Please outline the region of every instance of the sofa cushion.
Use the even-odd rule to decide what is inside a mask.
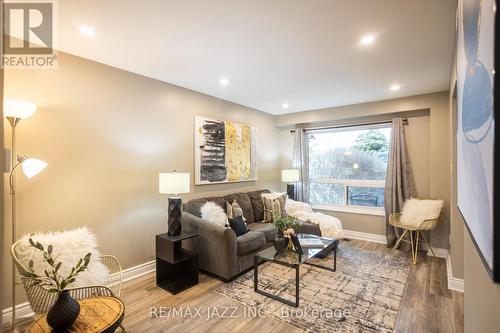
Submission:
[[[231,203],[235,200],[236,200],[239,205],[242,209],[243,211],[243,215],[247,224],[252,223],[255,221],[254,215],[251,202],[249,196],[245,193],[233,193],[235,194],[231,194],[224,196],[225,200]]]
[[[248,254],[256,251],[262,248],[266,245],[266,240],[264,234],[260,232],[254,232],[250,231],[238,237],[237,238],[237,253],[239,256]]]
[[[207,202],[214,202],[225,210],[225,199],[222,197],[207,197],[209,198],[204,198],[194,199],[187,202],[185,210],[190,213],[196,216],[201,218],[201,207]]]
[[[259,232],[264,234],[267,242],[271,242],[275,238],[277,233],[277,229],[275,228],[273,223],[253,223],[253,224],[246,225],[248,229],[253,232]]]
[[[264,214],[264,208],[261,196],[262,193],[270,193],[270,191],[268,190],[258,190],[256,191],[248,192],[247,194],[249,197],[251,202],[254,215],[254,219],[255,221],[259,221],[263,220]]]

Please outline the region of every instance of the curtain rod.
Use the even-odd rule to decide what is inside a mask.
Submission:
[[[350,127],[357,127],[373,125],[386,124],[390,124],[393,122],[391,121],[379,121],[377,122],[372,122],[355,124],[351,124],[332,126],[312,127],[302,128],[307,131],[310,130],[335,129]],[[409,125],[408,119],[406,118],[402,120],[404,125]],[[294,134],[295,130],[295,128],[289,131]]]

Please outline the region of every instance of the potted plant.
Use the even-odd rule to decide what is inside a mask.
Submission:
[[[86,269],[90,261],[91,253],[87,253],[84,257],[80,258],[76,265],[72,268],[69,274],[65,277],[58,273],[62,263],[52,256],[53,246],[48,244],[47,249],[39,242],[35,242],[30,238],[29,240],[30,246],[42,251],[44,261],[48,264],[49,269],[45,269],[43,275],[39,275],[35,273],[33,260],[30,260],[28,270],[22,275],[34,281],[34,285],[38,285],[49,292],[58,294],[57,300],[47,314],[47,323],[55,330],[61,330],[70,327],[77,318],[80,311],[80,306],[78,302],[72,298],[69,292],[66,288],[75,281],[78,274]]]
[[[275,226],[278,231],[277,237],[273,240],[273,244],[277,252],[280,253],[284,252],[289,245],[290,237],[289,235],[294,226],[298,225],[298,220],[292,216],[284,215],[273,215],[273,219]]]

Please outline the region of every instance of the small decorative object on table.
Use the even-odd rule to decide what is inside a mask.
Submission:
[[[297,223],[297,219],[293,217],[285,215],[273,215],[273,219],[275,226],[278,231],[277,237],[274,237],[273,244],[277,252],[281,253],[285,251],[289,245],[290,237],[292,231],[293,231],[292,227],[294,227]]]
[[[80,258],[76,265],[71,270],[70,274],[65,277],[57,274],[63,262],[57,262],[55,258],[52,256],[53,246],[49,244],[46,250],[40,242],[35,242],[30,237],[29,241],[30,245],[42,252],[43,258],[50,268],[44,271],[45,276],[40,276],[36,274],[33,268],[34,264],[32,259],[29,263],[28,271],[24,272],[24,277],[34,280],[34,285],[38,285],[50,292],[58,294],[58,298],[46,316],[47,323],[55,330],[62,330],[70,327],[77,318],[80,312],[80,304],[74,299],[73,299],[66,289],[67,286],[75,281],[78,274],[86,269],[90,261],[91,253],[87,253],[83,258]]]
[[[177,236],[181,234],[182,201],[178,194],[189,193],[190,189],[190,173],[177,173],[175,170],[170,173],[159,173],[159,193],[166,194],[173,194],[176,196],[168,198],[168,235],[173,236]]]

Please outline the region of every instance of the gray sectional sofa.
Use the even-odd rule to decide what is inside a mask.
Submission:
[[[184,246],[198,253],[200,269],[220,277],[225,281],[229,281],[252,267],[254,253],[271,245],[277,233],[273,223],[261,223],[264,213],[264,209],[261,198],[261,193],[269,193],[268,189],[243,193],[234,193],[219,197],[210,197],[191,200],[185,204],[181,222],[183,231],[197,233],[199,237],[185,241]],[[214,202],[225,209],[225,201],[231,202],[235,199],[242,208],[249,232],[237,237],[232,229],[213,224],[201,218],[200,208],[208,201]],[[302,222],[297,228],[296,233],[306,233],[321,235],[318,225]]]

